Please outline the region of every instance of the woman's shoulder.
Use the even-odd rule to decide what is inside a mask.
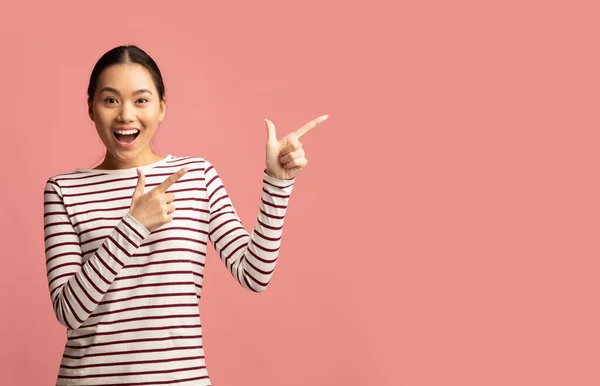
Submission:
[[[196,162],[200,162],[200,163],[205,161],[205,158],[200,155],[171,155],[169,161],[171,163],[180,163],[191,162],[189,163]]]
[[[169,158],[167,165],[175,167],[182,167],[187,166],[191,168],[200,168],[204,169],[211,165],[210,161],[204,157],[200,155],[174,155]]]
[[[70,171],[58,172],[47,177],[46,179],[46,183],[49,184],[53,184],[58,185],[62,181],[68,180],[75,179],[79,178],[81,176],[81,172],[79,172],[75,169],[74,169]]]
[[[70,171],[66,172],[60,172],[51,175],[45,179],[44,184],[44,195],[49,194],[53,197],[53,196],[57,195],[60,197],[64,196],[62,195],[63,188],[67,187],[72,184],[76,184],[82,182],[77,180],[81,177],[81,174],[75,171]]]
[[[213,162],[202,155],[182,155],[178,156],[174,155],[169,159],[169,165],[183,166],[187,166],[191,165],[198,166],[204,169],[214,168]]]

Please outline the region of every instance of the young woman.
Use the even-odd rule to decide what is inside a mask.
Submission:
[[[272,277],[282,236],[284,218],[295,178],[307,163],[299,138],[328,117],[321,116],[281,139],[277,139],[274,124],[267,120],[266,168],[262,172],[262,195],[258,217],[251,235],[245,230],[214,166],[206,158],[156,155],[149,145],[158,124],[165,116],[166,103],[164,83],[156,63],[142,50],[135,46],[118,46],[103,55],[93,69],[88,90],[89,114],[106,149],[104,161],[94,169],[77,169],[48,178],[44,193],[44,223],[46,264],[50,296],[57,319],[67,330],[67,339],[56,385],[211,385],[205,364],[198,302],[201,296],[206,253],[208,242],[212,244],[226,267],[241,286],[256,293],[264,291]]]

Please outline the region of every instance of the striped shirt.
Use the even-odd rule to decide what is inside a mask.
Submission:
[[[146,193],[184,166],[191,169],[166,191],[175,194],[173,220],[151,232],[128,213],[132,195],[138,179],[136,168],[111,170],[81,169],[56,175],[47,180],[44,193],[44,225],[46,266],[50,297],[57,320],[67,328],[67,337],[56,385],[211,385],[205,364],[199,308],[208,240],[212,244],[226,268],[240,285],[250,291],[263,292],[272,277],[282,236],[284,218],[294,181],[272,178],[263,171],[262,196],[257,220],[251,235],[246,231],[214,166],[207,159],[196,157],[178,157],[169,155],[160,161],[141,167],[146,177]]]

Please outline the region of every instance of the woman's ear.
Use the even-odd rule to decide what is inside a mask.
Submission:
[[[161,122],[164,118],[166,111],[166,101],[167,103],[166,97],[163,97],[163,99],[160,103],[160,113],[158,121]]]
[[[93,114],[93,110],[91,102],[88,102],[88,114],[91,120],[94,121]]]

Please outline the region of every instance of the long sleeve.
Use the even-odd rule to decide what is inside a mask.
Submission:
[[[246,231],[215,168],[209,161],[205,160],[205,179],[210,210],[209,239],[225,265],[234,277],[244,288],[256,292],[263,292],[272,278],[277,259],[282,236],[284,219],[295,179],[283,180],[272,177],[263,172],[262,196],[257,220],[251,234]]]
[[[73,226],[65,205],[62,189],[54,178],[50,178],[46,184],[44,194],[44,224],[46,267],[50,294],[54,311],[59,322],[69,329],[76,329],[89,317],[101,301],[120,270],[130,261],[132,255],[150,232],[134,218],[128,214],[123,217],[97,250],[84,262],[78,234]]]

